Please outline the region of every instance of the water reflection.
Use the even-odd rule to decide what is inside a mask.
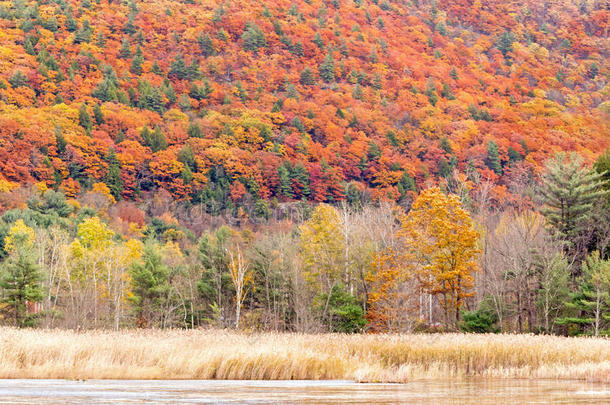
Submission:
[[[533,380],[498,380],[472,379],[463,381],[416,381],[405,384],[358,384],[347,381],[139,381],[98,380],[82,382],[58,380],[0,380],[0,403],[21,404],[148,404],[231,403],[260,404],[264,403],[285,404],[291,403],[306,404],[390,404],[408,403],[429,404],[475,404],[479,405],[508,403],[513,404],[610,404],[610,386],[575,381]]]

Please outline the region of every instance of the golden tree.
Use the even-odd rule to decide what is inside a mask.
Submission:
[[[327,204],[320,204],[316,208],[311,218],[300,227],[300,249],[305,271],[305,277],[313,288],[326,295],[327,299],[323,306],[323,317],[327,315],[328,305],[328,300],[334,287],[338,285],[343,281],[341,277],[343,273],[345,242],[340,229],[340,218],[337,209]]]
[[[444,313],[445,327],[449,322],[449,314],[454,313],[456,325],[459,321],[459,311],[466,297],[472,296],[471,289],[474,283],[473,272],[478,270],[477,258],[479,251],[478,245],[479,235],[468,212],[463,209],[459,198],[455,195],[446,195],[438,188],[431,188],[421,192],[407,216],[402,218],[402,225],[398,235],[404,239],[404,262],[411,264],[423,291],[431,295],[440,295]]]

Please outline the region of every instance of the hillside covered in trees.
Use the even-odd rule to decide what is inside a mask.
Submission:
[[[390,1],[346,0],[200,1],[17,0],[0,2],[0,172],[5,181],[21,183],[42,182],[73,197],[102,181],[116,199],[143,200],[163,188],[174,198],[204,204],[208,213],[236,213],[240,205],[249,215],[264,215],[264,200],[333,202],[346,199],[412,201],[411,192],[436,184],[446,184],[453,192],[459,184],[485,178],[494,183],[493,197],[505,200],[515,178],[537,174],[546,158],[561,150],[577,151],[590,162],[608,146],[608,12],[602,1]]]
[[[273,330],[358,332],[465,330],[604,335],[610,333],[610,105],[608,29],[610,11],[604,1],[332,0],[209,1],[17,0],[0,2],[0,322],[7,325],[84,328],[163,327],[226,327]]]

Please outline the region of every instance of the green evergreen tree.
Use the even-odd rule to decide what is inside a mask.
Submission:
[[[493,139],[488,142],[487,149],[487,154],[486,165],[498,175],[502,175],[502,168],[499,156],[499,150],[498,146]]]
[[[159,88],[151,86],[148,82],[144,80],[140,80],[138,84],[138,90],[139,96],[137,100],[137,106],[142,109],[148,109],[162,114],[165,110],[163,99],[163,97]]]
[[[267,46],[267,42],[263,31],[254,23],[248,22],[246,25],[245,30],[241,37],[243,41],[244,45],[244,49],[248,51],[258,52],[259,49]]]
[[[594,62],[590,65],[588,72],[588,77],[592,79],[595,79],[599,73],[599,69],[598,65]]]
[[[86,105],[85,103],[82,103],[79,109],[79,116],[78,114],[79,125],[85,129],[87,131],[91,130],[92,126],[92,122],[91,117],[87,110]]]
[[[195,99],[196,100],[200,101],[208,98],[212,91],[209,82],[205,79],[203,85],[199,86],[193,83],[189,92],[189,96]]]
[[[323,81],[327,83],[332,83],[335,79],[335,65],[334,60],[332,54],[328,53],[323,61],[319,66],[319,74]]]
[[[99,32],[97,37],[96,44],[97,46],[101,48],[105,48],[106,43],[106,39],[103,32]]]
[[[610,208],[610,148],[606,152],[599,156],[594,165],[595,171],[601,175],[600,181],[602,182],[602,186],[607,193],[607,203]]]
[[[408,172],[404,171],[402,176],[397,186],[401,199],[405,198],[407,196],[407,192],[410,191],[416,192],[416,187],[415,180],[410,176]]]
[[[443,87],[441,91],[441,96],[449,100],[455,100],[455,97],[451,89],[447,83],[443,83]]]
[[[123,26],[123,31],[125,34],[132,35],[137,32],[136,31],[136,30],[134,22],[134,15],[130,14],[126,23],[124,27]]]
[[[142,144],[146,145],[150,145],[151,143],[152,136],[150,129],[146,126],[144,126],[140,133],[140,137]]]
[[[450,77],[451,77],[455,80],[459,79],[458,78],[458,75],[456,70],[453,66],[449,73]]]
[[[134,57],[131,62],[130,71],[134,74],[138,76],[142,74],[142,66],[144,62],[144,59],[142,51],[140,46],[138,46],[135,53]]]
[[[186,79],[188,76],[188,69],[185,61],[181,54],[178,54],[175,58],[170,64],[170,69],[168,75],[168,77],[177,79],[182,80]]]
[[[113,148],[111,147],[108,152],[105,158],[108,164],[108,168],[106,174],[104,178],[104,182],[108,187],[111,193],[116,200],[120,199],[124,188],[124,184],[121,175],[121,170],[120,163]]]
[[[162,93],[166,96],[170,105],[176,103],[177,99],[176,93],[172,84],[168,79],[164,79],[164,81],[162,84],[160,89]]]
[[[201,32],[198,37],[198,43],[201,51],[203,55],[207,57],[212,56],[215,54],[215,49],[209,34],[205,33],[205,37]]]
[[[324,49],[324,43],[319,33],[316,33],[316,34],[313,41],[320,50]]]
[[[309,174],[302,162],[298,162],[290,171],[291,183],[300,190],[301,195],[306,198],[310,195],[310,183]]]
[[[10,83],[12,87],[16,88],[19,87],[26,86],[28,79],[26,75],[24,74],[19,70],[16,72],[8,78],[8,82]]]
[[[160,316],[169,298],[169,294],[171,287],[170,281],[171,271],[163,262],[159,246],[152,242],[148,242],[145,246],[141,259],[130,268],[131,283],[133,295],[130,298],[134,306],[135,314],[137,318],[137,322],[140,327],[165,326],[162,321]]]
[[[11,234],[12,251],[0,267],[0,288],[4,291],[0,300],[4,305],[1,309],[7,319],[13,320],[15,325],[19,327],[36,326],[36,314],[32,314],[28,306],[42,301],[44,295],[42,285],[42,274],[34,256],[33,235],[27,232],[18,231]]]
[[[129,41],[127,38],[123,38],[121,47],[119,51],[119,56],[123,59],[127,59],[132,56],[131,55],[131,49]]]
[[[151,140],[149,145],[152,151],[155,152],[166,149],[167,147],[167,141],[164,134],[163,134],[161,130],[157,125],[151,135]]]
[[[288,198],[294,198],[294,192],[292,186],[289,169],[287,169],[285,165],[281,165],[278,167],[279,187],[279,194]]]
[[[90,24],[88,20],[84,20],[82,25],[80,29],[76,32],[74,39],[74,43],[78,44],[82,43],[86,43],[90,42],[92,33],[92,30]]]
[[[66,28],[69,32],[73,32],[77,30],[78,28],[78,24],[72,13],[67,13],[65,22]]]
[[[297,41],[292,48],[291,52],[295,55],[299,57],[305,56],[304,55],[304,49],[303,45],[301,41]]]
[[[316,80],[312,70],[308,67],[305,67],[301,73],[300,76],[300,84],[307,86],[315,85],[316,84]]]
[[[100,104],[96,104],[93,109],[94,119],[97,125],[100,125],[104,123],[104,115],[101,109],[101,108]]]
[[[315,301],[319,303],[316,309],[322,314],[327,313],[329,314],[323,318],[329,330],[340,333],[354,333],[361,332],[366,324],[366,320],[364,317],[364,311],[356,298],[351,294],[341,285],[334,285],[331,290],[330,294],[320,294]]]
[[[268,220],[271,216],[271,209],[268,201],[267,201],[263,199],[258,199],[255,204],[254,209],[254,215],[259,218],[263,218],[264,220]]]
[[[607,195],[607,191],[603,190],[604,184],[603,174],[585,168],[582,156],[572,152],[568,157],[565,153],[559,153],[553,158],[549,159],[546,163],[546,169],[542,177],[541,192],[545,206],[542,212],[554,236],[565,242],[567,252],[572,256],[582,253],[583,248],[582,243],[583,234],[591,215],[593,204],[597,203],[600,199]]]
[[[510,31],[505,31],[500,37],[496,46],[499,51],[506,57],[508,53],[513,51],[513,42],[515,42],[515,38],[514,34]]]
[[[201,128],[198,123],[194,122],[190,122],[188,127],[187,130],[187,134],[192,138],[203,138],[203,132]]]
[[[191,81],[200,79],[202,76],[199,65],[197,59],[193,58],[190,65],[188,66],[187,71],[187,79]]]
[[[430,77],[427,83],[426,89],[425,93],[428,98],[430,103],[434,106],[435,106],[438,101],[438,96],[436,86],[432,77]]]
[[[565,303],[566,308],[574,315],[558,319],[557,324],[570,325],[573,329],[569,332],[579,334],[583,333],[598,336],[602,335],[610,336],[610,260],[601,260],[599,252],[595,251],[587,257],[582,266],[582,274],[577,292],[570,294],[570,300]]]
[[[55,135],[57,150],[59,154],[65,153],[67,145],[67,142],[64,137],[62,131],[60,127],[55,127]]]
[[[182,163],[187,167],[189,167],[193,171],[197,171],[197,166],[193,150],[189,145],[185,145],[178,153],[177,160]]]
[[[184,184],[188,184],[192,183],[193,179],[193,174],[191,168],[188,166],[184,166],[184,168],[182,170],[180,175],[184,183]]]
[[[159,62],[155,60],[152,67],[152,71],[154,74],[161,75],[163,74],[163,72],[160,67],[158,63]]]

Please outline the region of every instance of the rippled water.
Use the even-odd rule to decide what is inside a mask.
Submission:
[[[55,380],[0,380],[0,404],[139,404],[239,403],[252,404],[269,403],[280,404],[296,403],[303,404],[390,404],[397,403],[442,404],[446,403],[457,404],[545,404],[550,403],[573,404],[610,404],[610,385],[588,383],[575,381],[531,380],[496,380],[473,379],[458,381],[416,381],[405,384],[359,384],[347,381],[163,381],[107,380],[77,381]]]

